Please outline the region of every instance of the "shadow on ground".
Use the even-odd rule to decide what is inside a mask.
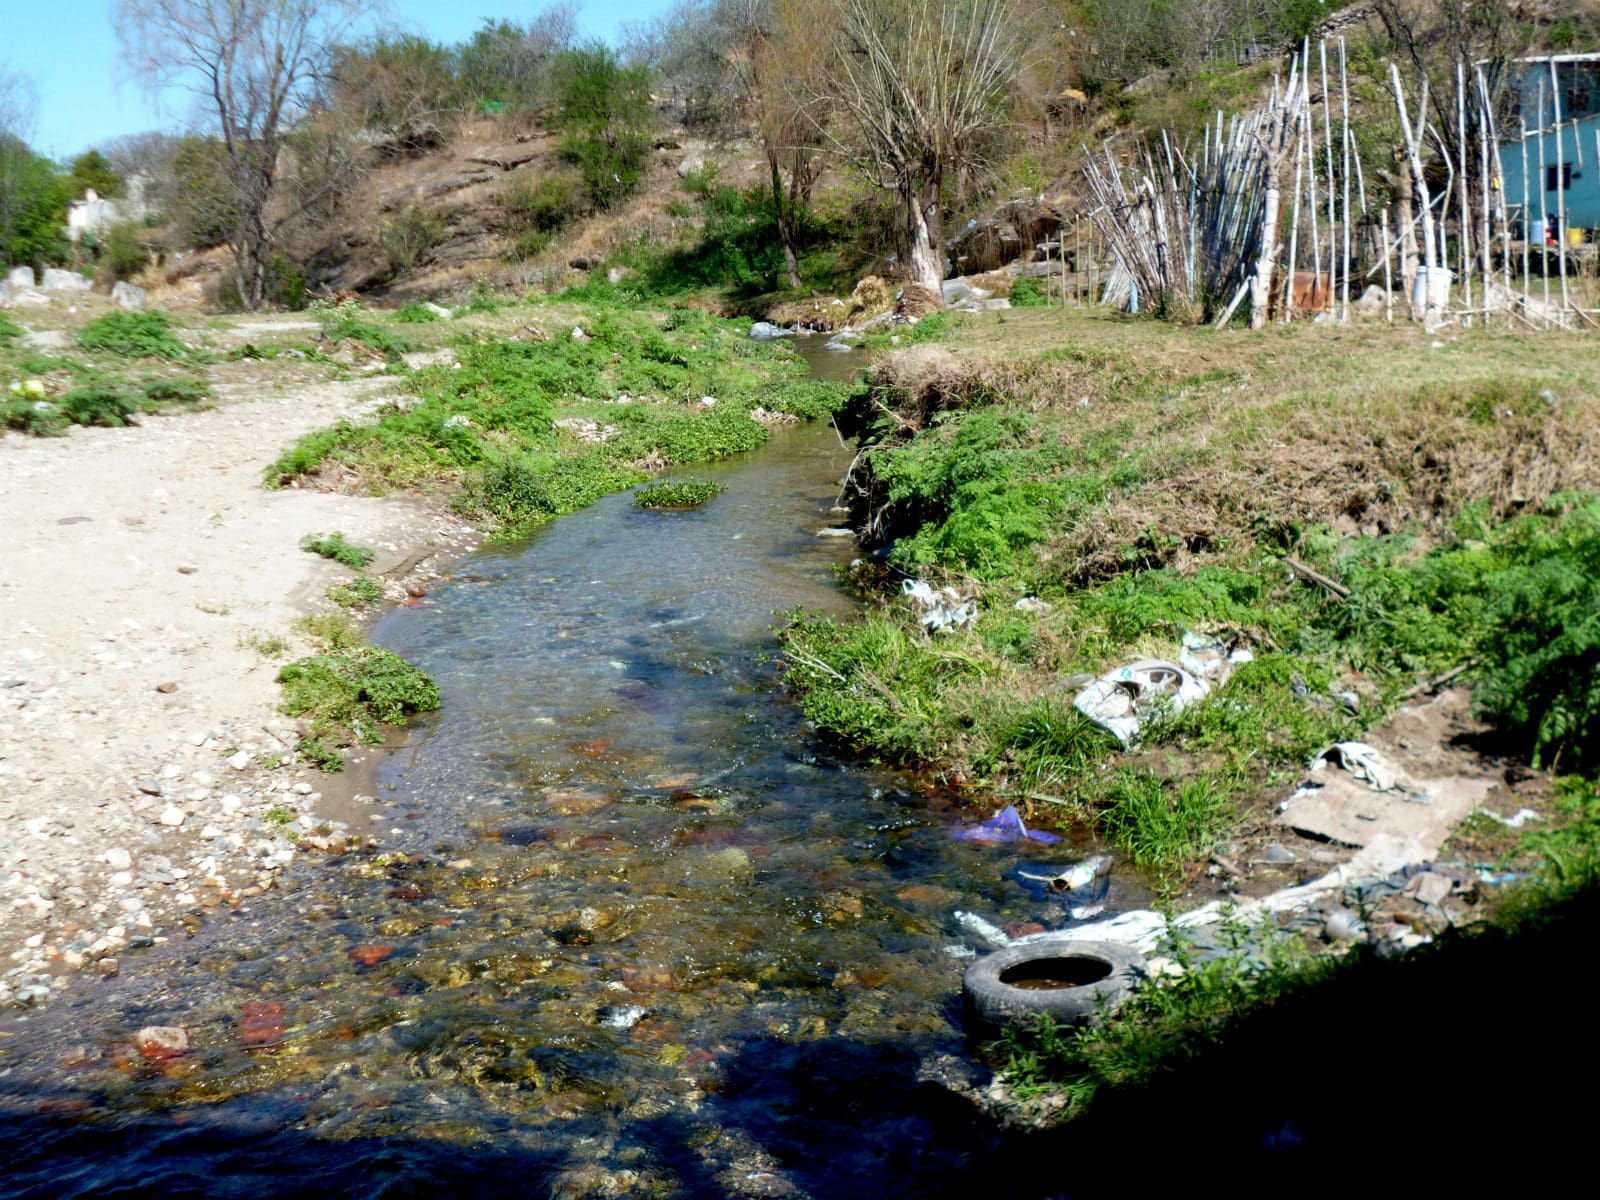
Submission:
[[[1495,932],[1456,940],[1405,960],[1371,960],[1240,1025],[1221,1049],[1149,1086],[1103,1099],[1092,1115],[1055,1132],[1002,1134],[952,1091],[917,1079],[918,1059],[910,1050],[833,1037],[799,1044],[768,1038],[744,1043],[723,1065],[699,1114],[629,1123],[614,1157],[639,1163],[649,1192],[608,1191],[577,1182],[569,1140],[560,1129],[486,1131],[485,1147],[462,1147],[420,1137],[336,1141],[296,1131],[293,1103],[247,1116],[197,1107],[157,1116],[91,1120],[69,1087],[51,1096],[1,1092],[0,1197],[195,1197],[511,1197],[617,1195],[874,1197],[1088,1197],[1187,1193],[1275,1197],[1364,1193],[1433,1196],[1541,1191],[1539,1180],[1572,1177],[1588,1161],[1595,1107],[1588,1093],[1600,1062],[1586,964],[1600,912],[1600,891],[1572,898],[1514,937]]]

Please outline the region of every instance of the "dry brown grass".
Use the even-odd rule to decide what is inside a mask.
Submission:
[[[910,436],[943,411],[994,403],[1032,413],[1039,439],[1086,445],[1115,438],[1140,459],[1142,483],[1122,491],[1041,551],[1077,583],[1127,568],[1130,546],[1148,554],[1147,565],[1183,565],[1260,537],[1292,538],[1298,526],[1327,523],[1352,534],[1433,528],[1476,501],[1497,519],[1537,505],[1559,490],[1600,488],[1600,353],[1587,335],[1465,331],[1441,341],[1405,325],[1300,325],[1257,333],[1187,329],[1078,309],[1014,311],[963,321],[947,342],[895,352],[877,368],[875,402],[896,415],[900,437]],[[870,453],[860,481],[872,497]]]

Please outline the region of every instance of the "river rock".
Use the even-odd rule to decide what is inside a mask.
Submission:
[[[10,269],[5,280],[15,292],[34,289],[36,285],[36,279],[33,269],[27,266],[18,266]]]
[[[87,292],[91,286],[91,281],[75,271],[52,268],[46,268],[40,287],[43,291],[68,293]]]
[[[125,871],[130,869],[132,864],[132,857],[129,851],[119,847],[107,850],[105,854],[106,863],[115,871]]]
[[[757,321],[751,327],[747,336],[752,340],[763,341],[777,340],[784,337],[791,336],[788,331],[770,322],[764,321]]]
[[[183,824],[187,815],[182,809],[175,805],[169,804],[162,811],[158,819],[161,825],[169,827],[177,827]]]
[[[124,311],[132,311],[145,308],[147,304],[147,294],[145,289],[124,281],[119,281],[114,285],[111,295],[113,306]]]
[[[175,1026],[148,1026],[139,1030],[134,1039],[134,1043],[139,1052],[147,1061],[159,1063],[181,1056],[189,1050],[189,1036],[183,1028]]]

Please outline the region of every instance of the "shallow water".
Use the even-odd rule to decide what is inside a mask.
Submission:
[[[820,746],[780,688],[770,627],[790,608],[849,609],[832,580],[851,543],[821,538],[848,453],[828,426],[779,431],[766,450],[690,474],[720,480],[728,491],[698,512],[650,513],[615,495],[526,541],[475,555],[423,604],[385,617],[373,636],[437,676],[445,703],[381,769],[379,794],[385,852],[299,868],[288,896],[214,923],[193,940],[149,955],[114,988],[67,998],[6,1042],[3,1195],[440,1194],[459,1188],[524,1195],[932,1195],[968,1189],[996,1140],[962,1100],[918,1076],[927,1063],[965,1050],[959,999],[963,908],[1004,926],[1065,923],[1060,902],[1034,900],[1006,875],[1022,862],[1070,863],[1087,848],[973,845],[948,836],[967,813],[914,777],[855,764]],[[194,1049],[156,1066],[126,1049],[132,1033],[145,1024],[184,1026]]]

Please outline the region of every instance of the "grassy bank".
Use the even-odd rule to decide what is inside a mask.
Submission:
[[[1597,465],[1600,363],[1574,339],[1543,342],[1481,332],[1439,344],[1410,331],[1355,327],[1214,333],[1062,309],[1027,309],[955,325],[948,340],[887,358],[859,412],[863,452],[850,482],[855,521],[876,553],[854,576],[873,606],[859,622],[795,617],[785,633],[789,680],[816,725],[867,755],[939,766],[952,779],[1021,805],[1032,822],[1089,821],[1180,888],[1193,865],[1261,807],[1323,744],[1360,735],[1421,681],[1465,666],[1480,708],[1535,762],[1580,765],[1595,724],[1600,515]],[[1253,656],[1207,702],[1152,722],[1129,752],[1072,707],[1087,676],[1147,655],[1177,660],[1186,632],[1249,648]],[[976,624],[952,634],[927,635],[897,589],[906,577],[953,587],[980,606]],[[1336,582],[1348,597],[1307,583],[1292,558]]]
[[[463,510],[504,534],[517,534],[676,465],[714,460],[762,446],[776,420],[824,418],[846,403],[848,387],[806,380],[804,367],[787,346],[751,342],[747,323],[721,320],[693,310],[651,310],[570,301],[489,304],[469,321],[403,323],[407,347],[436,351],[434,363],[404,372],[404,391],[367,424],[348,423],[307,435],[268,469],[268,484],[278,486],[315,477],[375,492],[403,489],[452,492]],[[379,341],[369,321],[355,321],[361,341]]]

